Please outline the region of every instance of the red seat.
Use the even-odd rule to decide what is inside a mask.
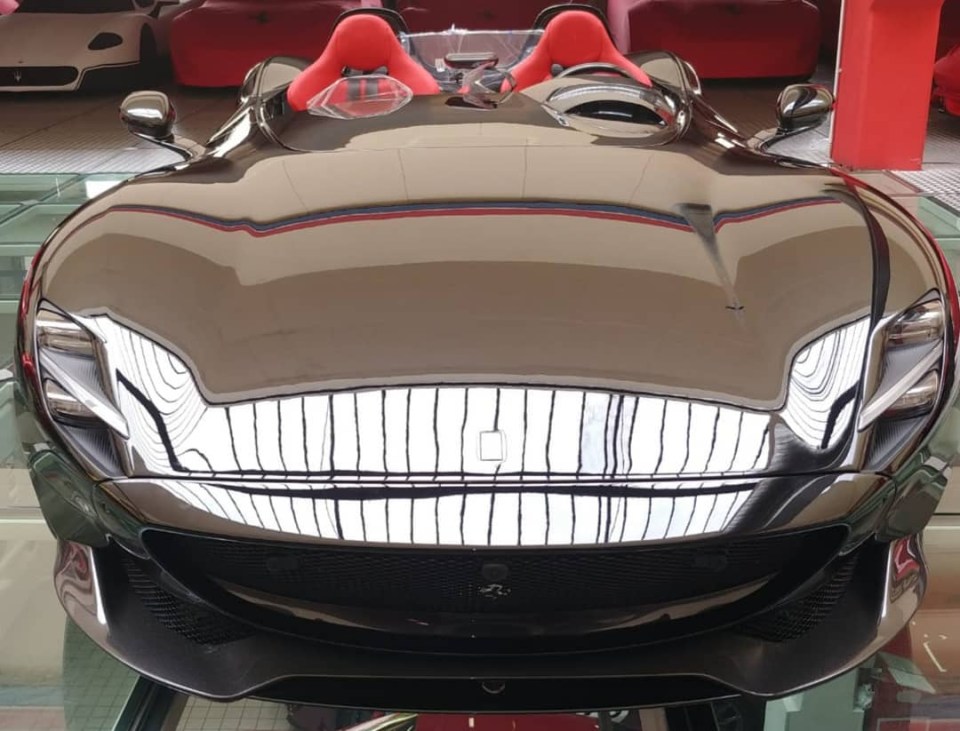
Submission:
[[[702,78],[809,77],[816,68],[821,37],[819,8],[809,0],[608,0],[611,16],[622,14],[626,15],[629,32],[628,52],[664,50],[673,52],[690,62]]]
[[[531,54],[511,70],[518,90],[552,79],[555,65],[566,68],[586,63],[609,63],[622,68],[643,84],[651,85],[649,77],[638,67],[632,63],[616,49],[602,21],[594,14],[581,10],[569,10],[558,14],[548,23],[543,35]]]
[[[405,52],[389,23],[382,18],[372,15],[360,14],[346,18],[336,26],[324,51],[314,63],[298,75],[288,88],[287,98],[293,110],[304,111],[313,97],[342,77],[344,68],[367,72],[385,68],[387,74],[409,87],[414,94],[434,94],[440,91],[435,79]]]
[[[936,62],[934,69],[934,96],[941,101],[946,111],[954,116],[960,116],[960,46],[956,46],[953,50]]]

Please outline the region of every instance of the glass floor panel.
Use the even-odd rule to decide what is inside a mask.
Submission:
[[[47,174],[43,175],[0,175],[0,204],[28,204],[38,201],[77,180],[79,176],[71,174]]]
[[[0,343],[10,329],[23,278],[35,252],[54,228],[82,204],[126,180],[130,175],[106,173],[87,175],[0,175]],[[5,358],[10,348],[0,345],[0,358]]]
[[[77,205],[54,203],[37,203],[30,205],[24,206],[14,215],[7,218],[0,226],[0,246],[33,246],[35,250],[58,224],[76,209]]]
[[[126,174],[94,174],[80,176],[73,182],[55,189],[42,199],[44,203],[50,203],[69,204],[75,207],[80,205],[118,185],[130,176]]]

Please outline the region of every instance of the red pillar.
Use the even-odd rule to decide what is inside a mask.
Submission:
[[[832,158],[840,164],[859,169],[920,169],[928,120],[933,70],[942,0],[845,0],[832,145]]]

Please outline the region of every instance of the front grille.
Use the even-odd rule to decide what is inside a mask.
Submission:
[[[219,645],[249,636],[250,632],[237,622],[188,602],[167,591],[157,584],[141,567],[135,559],[125,552],[121,552],[123,566],[133,592],[144,606],[160,624],[194,643],[205,645]]]
[[[78,78],[78,70],[73,67],[44,67],[18,66],[16,67],[0,67],[0,86],[8,86],[12,87],[21,86],[27,87],[32,86],[61,86],[70,84]]]
[[[760,616],[741,626],[740,631],[744,634],[773,642],[783,642],[798,639],[818,625],[830,615],[848,588],[856,567],[856,554],[846,558],[836,567],[829,580],[806,596]]]
[[[385,549],[237,541],[151,530],[144,533],[144,541],[158,562],[192,589],[208,578],[272,595],[319,604],[379,610],[418,611],[472,615],[551,613],[660,605],[715,593],[766,579],[792,568],[825,563],[836,550],[844,530],[826,529],[801,533],[761,536],[722,543],[685,544],[659,548],[525,550]]]

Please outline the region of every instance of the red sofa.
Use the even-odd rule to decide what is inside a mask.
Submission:
[[[608,0],[608,13],[615,40],[622,51],[661,50],[672,51],[691,63],[702,78],[809,77],[816,68],[821,37],[820,10],[811,0]]]
[[[227,87],[240,85],[246,73],[253,65],[272,55],[289,55],[314,59],[323,51],[335,21],[344,10],[362,6],[380,5],[379,0],[206,0],[201,5],[177,16],[172,23],[170,33],[170,52],[176,81],[182,85],[202,87]]]
[[[960,0],[945,0],[941,13],[941,19],[937,50],[937,58],[942,58],[960,43]]]
[[[821,13],[821,47],[826,53],[835,54],[838,48],[842,9],[842,0],[816,0]]]

